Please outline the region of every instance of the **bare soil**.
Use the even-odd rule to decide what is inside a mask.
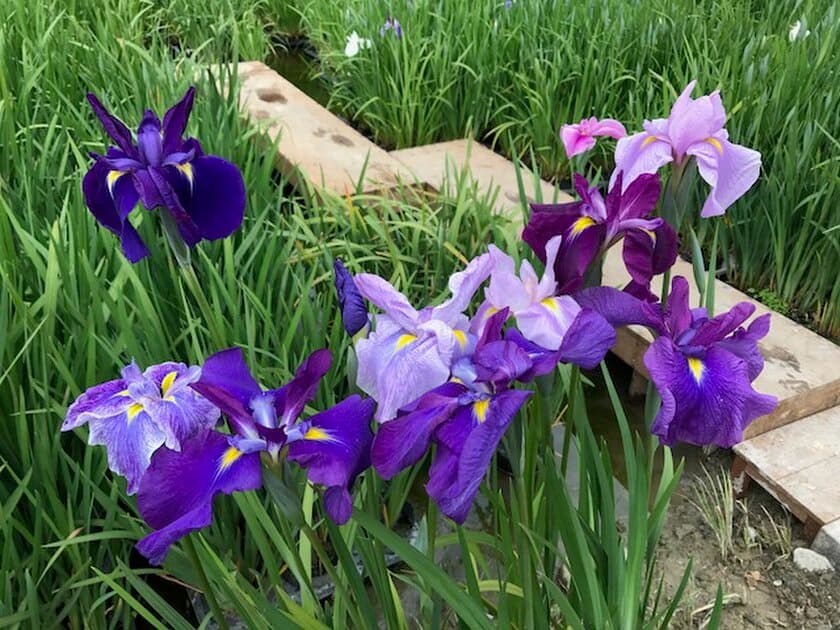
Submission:
[[[723,560],[714,530],[706,522],[696,506],[696,485],[704,480],[703,466],[713,475],[728,471],[732,454],[720,450],[706,457],[699,448],[686,452],[686,470],[673,500],[660,543],[660,567],[669,590],[673,592],[680,580],[689,558],[693,559],[693,570],[681,607],[672,624],[673,628],[703,628],[708,622],[719,584],[722,585],[725,601],[722,628],[780,628],[813,629],[840,628],[840,576],[837,572],[819,575],[800,570],[792,561],[792,548],[807,546],[802,525],[770,495],[753,481],[736,506],[733,521],[733,551]]]

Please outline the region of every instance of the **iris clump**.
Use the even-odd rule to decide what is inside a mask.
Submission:
[[[91,153],[94,163],[83,178],[83,191],[87,207],[101,225],[119,237],[123,253],[130,262],[135,263],[150,255],[150,251],[129,219],[138,202],[148,211],[160,209],[168,238],[179,240],[191,248],[203,239],[215,240],[227,237],[239,227],[243,219],[245,204],[245,187],[241,173],[235,165],[219,157],[205,154],[199,141],[194,137],[183,138],[194,101],[195,89],[191,87],[177,104],[167,111],[162,122],[152,110],[146,110],[135,134],[119,119],[107,111],[95,95],[89,93],[87,98],[104,130],[116,145],[109,147],[104,155]]]

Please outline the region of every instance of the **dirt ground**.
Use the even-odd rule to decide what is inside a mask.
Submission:
[[[840,628],[840,576],[837,572],[819,575],[800,570],[792,561],[792,548],[807,546],[802,525],[756,483],[752,483],[734,510],[733,551],[723,560],[714,529],[707,524],[697,507],[697,488],[705,478],[703,467],[713,476],[728,470],[731,460],[730,452],[720,450],[706,457],[699,448],[683,453],[686,458],[686,470],[672,504],[660,544],[660,567],[671,590],[678,584],[689,558],[693,558],[693,571],[681,607],[672,624],[674,628],[703,628],[707,624],[719,583],[723,586],[725,603],[722,628],[784,628],[807,629]]]

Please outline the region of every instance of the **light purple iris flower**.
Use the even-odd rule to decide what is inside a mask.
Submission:
[[[651,430],[667,446],[679,441],[699,445],[732,446],[741,440],[744,429],[756,418],[771,412],[776,406],[776,397],[757,393],[751,385],[763,368],[763,359],[756,343],[769,332],[770,314],[758,317],[746,329],[740,326],[754,312],[754,306],[747,302],[739,303],[729,311],[709,319],[705,309],[689,309],[688,281],[679,276],[674,278],[664,313],[659,305],[641,301],[626,293],[605,287],[586,289],[575,296],[580,303],[598,311],[616,326],[639,324],[647,326],[658,336],[644,356],[644,362],[662,400],[662,405]]]
[[[605,200],[596,187],[592,186],[579,174],[575,174],[575,187],[580,197],[579,201],[561,204],[531,204],[532,213],[521,237],[543,262],[548,263],[548,242],[560,234],[563,240],[553,262],[558,294],[574,293],[583,286],[585,274],[602,253],[623,238],[623,257],[634,284],[645,290],[653,276],[662,273],[674,264],[677,254],[677,236],[674,230],[664,219],[651,216],[659,199],[660,187],[658,174],[642,174],[628,186],[622,187],[623,176],[620,172],[616,178],[620,185],[612,187]]]
[[[590,150],[596,145],[596,137],[608,137],[619,139],[626,137],[626,130],[621,123],[613,119],[598,120],[595,116],[588,119],[583,119],[579,124],[566,124],[561,127],[560,135],[568,158],[572,157]]]
[[[712,187],[700,215],[706,217],[722,214],[756,182],[760,173],[761,157],[759,152],[730,142],[725,128],[726,114],[718,91],[693,100],[690,95],[697,81],[691,81],[675,102],[668,118],[643,122],[644,131],[619,140],[615,152],[616,172],[624,172],[624,188],[628,187],[639,176],[646,173],[655,173],[665,164],[672,162],[682,168],[692,156],[696,158],[700,176]],[[615,175],[610,186],[615,184]]]
[[[391,30],[397,39],[401,39],[403,35],[403,30],[399,20],[395,17],[388,15],[382,27],[380,27],[380,36],[383,37]]]
[[[449,379],[451,366],[457,359],[472,352],[476,339],[469,329],[469,320],[463,313],[481,284],[489,277],[494,263],[488,253],[471,260],[464,271],[453,274],[449,282],[452,297],[441,305],[417,310],[411,306],[406,297],[385,280],[373,274],[358,274],[352,278],[360,294],[384,312],[374,316],[374,330],[368,338],[359,340],[356,345],[358,361],[357,386],[378,402],[376,417],[382,423],[393,418],[398,410]]]
[[[556,351],[561,348],[571,328],[578,318],[585,318],[592,334],[605,333],[612,338],[603,350],[598,343],[592,345],[595,355],[601,350],[595,364],[603,357],[603,352],[614,342],[614,332],[607,322],[595,312],[585,313],[573,298],[567,295],[557,296],[554,264],[562,242],[562,236],[554,236],[546,245],[546,266],[542,279],[538,277],[528,260],[523,260],[517,277],[514,259],[493,245],[488,248],[494,264],[489,285],[485,290],[486,299],[473,319],[471,330],[479,335],[486,320],[498,311],[507,308],[514,318],[523,338],[549,351]]]
[[[85,424],[89,426],[88,444],[106,446],[109,468],[127,479],[127,493],[132,494],[136,492],[155,452],[164,446],[176,452],[195,434],[214,426],[220,417],[220,410],[189,387],[199,379],[201,369],[177,363],[165,363],[149,367],[144,372],[133,362],[122,370],[122,378],[97,385],[87,390],[69,407],[61,431],[69,431]]]
[[[212,501],[217,494],[256,489],[262,486],[260,451],[276,457],[282,447],[288,446],[288,458],[304,467],[311,482],[325,486],[324,503],[327,514],[339,524],[346,522],[352,513],[352,500],[349,491],[357,475],[369,466],[369,453],[372,436],[370,426],[374,402],[353,395],[334,407],[303,420],[298,419],[305,405],[313,398],[320,380],[330,367],[330,351],[320,349],[306,359],[290,382],[282,388],[264,391],[253,378],[239,349],[229,349],[211,356],[203,366],[201,378],[191,386],[217,405],[227,416],[234,434],[228,435],[214,431],[201,432],[183,446],[181,454],[164,448],[156,453],[142,481],[138,495],[138,507],[143,518],[156,530],[141,540],[136,548],[154,564],[160,564],[172,544],[188,533],[209,525],[212,519]]]
[[[109,147],[105,155],[90,154],[96,160],[83,179],[83,191],[88,208],[100,224],[120,237],[123,254],[133,263],[149,255],[149,250],[129,220],[129,216],[139,200],[147,211],[160,207],[172,217],[184,242],[192,247],[202,239],[214,240],[226,237],[238,228],[243,218],[245,203],[245,189],[243,179],[237,167],[221,158],[203,153],[201,146],[195,138],[182,139],[193,104],[195,90],[191,87],[179,102],[166,112],[162,123],[151,109],[146,111],[136,133],[136,143],[126,125],[107,111],[93,93],[86,96],[106,132],[117,146]]]

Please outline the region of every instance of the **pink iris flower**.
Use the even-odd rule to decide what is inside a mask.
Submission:
[[[621,123],[613,119],[599,120],[595,117],[583,120],[578,124],[567,124],[562,126],[560,134],[566,153],[569,158],[592,149],[596,143],[595,137],[604,136],[619,139],[626,136],[626,130]]]
[[[697,82],[692,80],[675,101],[668,118],[644,122],[644,131],[618,140],[615,155],[616,168],[610,186],[614,183],[615,173],[623,172],[625,188],[641,174],[654,173],[665,164],[672,162],[679,168],[683,167],[692,156],[696,158],[700,176],[712,187],[700,215],[706,217],[721,215],[757,181],[761,164],[761,155],[757,151],[729,142],[725,128],[726,114],[718,91],[693,99],[690,95]]]

